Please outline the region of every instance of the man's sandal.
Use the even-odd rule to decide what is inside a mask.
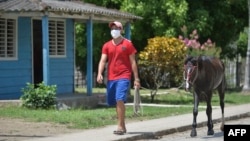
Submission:
[[[113,133],[117,135],[123,135],[127,132],[124,130],[115,130]]]

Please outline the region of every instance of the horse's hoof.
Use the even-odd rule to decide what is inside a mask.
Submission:
[[[224,126],[222,126],[220,127],[221,131],[224,131]]]
[[[196,130],[192,130],[190,136],[193,137],[197,136],[197,134]]]
[[[207,132],[207,135],[214,135],[214,130],[211,130]]]

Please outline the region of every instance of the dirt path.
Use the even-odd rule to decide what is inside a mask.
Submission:
[[[39,138],[57,135],[66,133],[70,133],[83,131],[84,130],[74,129],[69,129],[65,126],[57,124],[55,124],[44,122],[28,122],[20,119],[16,119],[0,118],[0,141],[20,141],[30,139]]]

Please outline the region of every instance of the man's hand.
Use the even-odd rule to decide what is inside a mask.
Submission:
[[[104,83],[103,82],[103,76],[100,74],[98,74],[97,77],[97,82],[100,84]]]
[[[134,89],[136,86],[139,90],[141,86],[140,84],[140,80],[139,79],[135,79],[134,84]]]

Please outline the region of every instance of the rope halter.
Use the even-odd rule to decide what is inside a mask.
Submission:
[[[193,80],[190,79],[193,75],[195,71],[194,71],[197,67],[198,66],[194,66],[191,62],[188,62],[185,66],[184,64],[184,69],[183,76],[186,83],[186,89],[189,89],[190,88],[189,84],[193,85],[193,84],[197,78],[198,74],[198,72],[197,70]]]

